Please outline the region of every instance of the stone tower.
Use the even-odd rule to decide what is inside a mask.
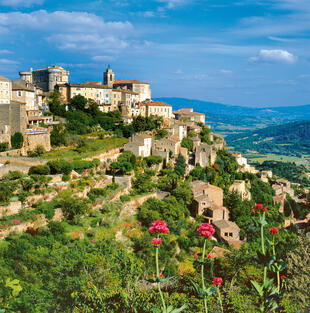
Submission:
[[[109,65],[106,71],[105,73],[104,71],[104,85],[108,85],[106,86],[113,88],[114,80],[115,82],[115,74],[110,67],[110,65]]]

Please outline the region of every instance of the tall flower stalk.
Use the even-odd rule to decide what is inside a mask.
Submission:
[[[202,223],[198,229],[197,230],[198,233],[205,238],[204,241],[202,257],[201,262],[201,278],[202,292],[204,307],[205,313],[208,313],[207,300],[207,296],[208,296],[210,292],[211,291],[206,288],[205,284],[204,273],[205,259],[206,251],[206,247],[207,239],[210,239],[215,232],[214,228],[211,224],[207,223]]]
[[[214,277],[213,281],[212,282],[213,285],[217,286],[216,290],[217,288],[218,299],[220,303],[222,313],[224,313],[223,309],[222,300],[222,296],[220,290],[220,286],[221,286],[223,281],[221,277]]]
[[[272,243],[273,255],[274,259],[276,260],[275,240],[275,238],[276,234],[280,231],[275,227],[273,227],[268,230],[272,233],[273,237],[273,239],[271,245]],[[277,285],[278,295],[280,292],[280,268],[278,264],[276,262],[275,265],[277,276]]]
[[[170,231],[169,230],[166,223],[165,222],[160,220],[157,220],[152,223],[152,225],[149,229],[149,230],[151,234],[156,234],[157,236],[156,237],[152,239],[152,244],[154,245],[155,249],[156,274],[156,280],[149,280],[153,283],[154,283],[156,282],[162,305],[162,312],[165,313],[175,313],[182,312],[186,307],[184,304],[181,308],[175,309],[171,306],[167,306],[161,288],[161,282],[166,281],[167,281],[171,278],[162,278],[163,276],[164,275],[160,274],[159,265],[159,248],[162,243],[162,239],[159,234],[166,234]]]

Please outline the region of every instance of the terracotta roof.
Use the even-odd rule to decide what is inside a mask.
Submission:
[[[232,228],[237,230],[241,230],[240,229],[236,223],[231,221],[224,220],[220,220],[218,221],[214,221],[211,223],[215,224],[213,225],[220,229],[225,229]]]
[[[211,253],[209,253],[212,258],[217,258],[226,256],[224,255],[231,252],[230,251],[226,249],[216,246],[214,246],[212,250],[209,252]]]
[[[223,190],[219,187],[212,185],[209,183],[208,183],[198,180],[194,181],[193,180],[190,184],[190,186],[193,190],[208,189],[212,189],[221,190],[221,191]]]
[[[0,81],[10,82],[12,81],[0,75]]]
[[[164,102],[150,101],[145,101],[140,103],[143,107],[144,105],[147,106],[161,106],[172,107],[172,106]]]
[[[138,136],[144,138],[152,138],[152,136],[146,134],[140,133],[141,134],[139,134],[139,133],[134,136]]]
[[[113,84],[117,85],[118,84],[150,84],[145,82],[144,82],[134,79],[125,79],[123,80],[115,80]]]
[[[104,89],[111,89],[113,88],[106,86],[108,85],[101,85],[86,83],[66,83],[64,84],[58,84],[55,86],[62,87],[72,87],[87,88]]]

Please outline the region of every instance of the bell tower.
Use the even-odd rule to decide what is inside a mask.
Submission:
[[[104,73],[104,85],[108,85],[106,86],[111,87],[113,88],[113,84],[115,80],[115,74],[110,67],[110,66],[109,64],[107,69]]]

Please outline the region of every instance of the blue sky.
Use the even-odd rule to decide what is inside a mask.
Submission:
[[[99,0],[95,1],[77,0],[0,0],[0,75],[13,79],[18,79],[18,71],[58,64],[71,71],[70,80],[76,82],[101,80],[107,64],[111,65],[116,74],[117,79],[134,78],[150,82],[152,86],[152,97],[183,97],[236,105],[253,106],[272,106],[309,104],[310,88],[310,0],[304,0]]]

